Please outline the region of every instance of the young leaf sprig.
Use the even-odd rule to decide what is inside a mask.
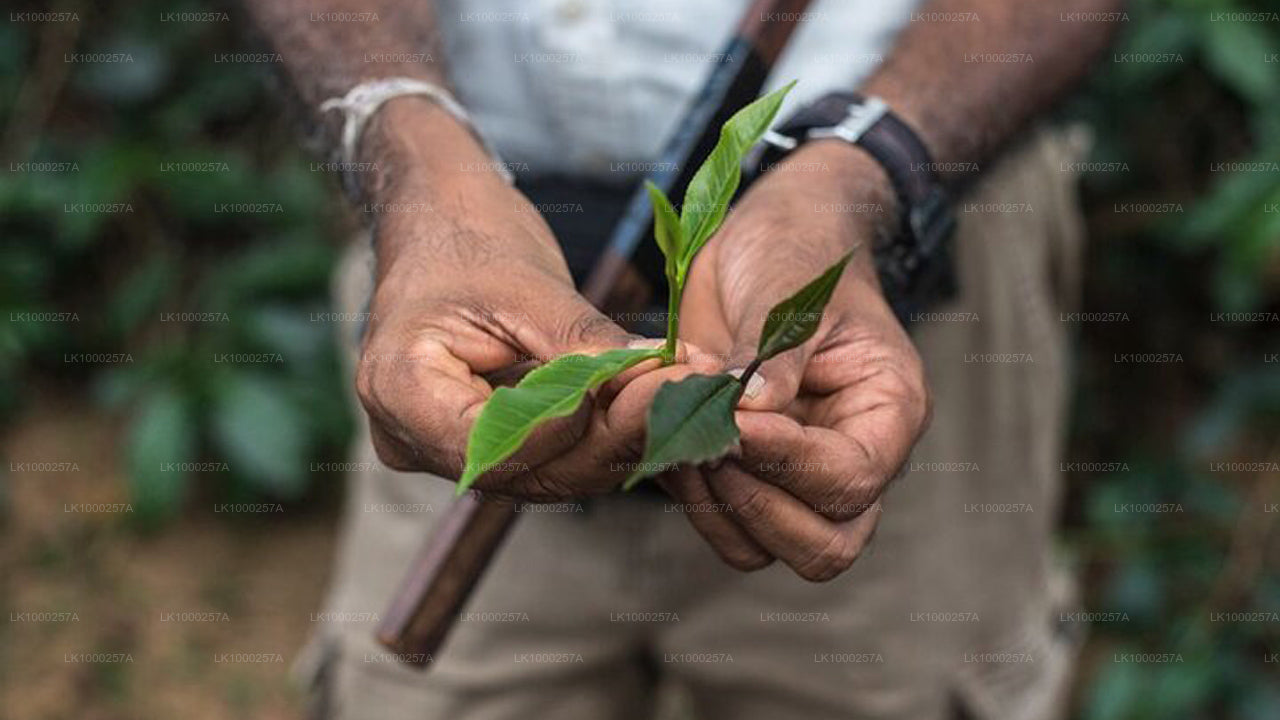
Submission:
[[[464,472],[458,483],[458,493],[466,491],[480,475],[510,458],[541,423],[576,412],[588,393],[632,366],[657,357],[665,364],[674,363],[679,335],[679,310],[690,267],[697,254],[719,228],[741,181],[741,161],[772,124],[793,82],[739,109],[722,127],[718,142],[690,181],[679,213],[657,185],[645,183],[654,211],[655,239],[665,258],[664,272],[669,286],[667,340],[661,349],[616,349],[595,356],[571,355],[560,357],[529,373],[513,388],[498,388],[485,404],[470,433]],[[644,468],[657,468],[679,463],[704,462],[723,456],[740,438],[733,414],[746,383],[761,363],[806,341],[816,332],[821,315],[850,256],[846,256],[812,282],[773,309],[763,329],[757,356],[739,378],[731,375],[695,375],[661,386],[648,413]],[[624,485],[630,487],[652,473],[637,471]]]
[[[762,363],[807,341],[817,332],[824,311],[852,255],[852,251],[793,295],[774,306],[766,318],[755,357],[738,377],[729,374],[711,375],[692,375],[679,381],[663,384],[648,411],[646,444],[639,470],[631,475],[623,486],[628,490],[642,480],[674,464],[704,462],[724,456],[737,442],[740,436],[734,417],[734,411],[749,380]]]
[[[646,180],[646,185],[654,210],[655,239],[665,258],[665,274],[669,289],[667,334],[663,354],[665,363],[674,362],[679,328],[679,310],[688,273],[694,258],[722,223],[729,205],[741,182],[741,164],[748,151],[758,142],[773,122],[786,96],[795,85],[794,81],[748,104],[732,116],[722,128],[716,145],[689,182],[679,215],[660,188]]]

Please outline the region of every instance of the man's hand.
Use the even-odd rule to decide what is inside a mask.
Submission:
[[[707,351],[728,354],[730,368],[741,368],[752,359],[765,316],[776,303],[793,293],[846,252],[858,248],[813,340],[763,365],[736,417],[742,434],[741,455],[712,468],[683,469],[660,480],[665,488],[692,509],[690,520],[728,563],[742,569],[755,569],[779,557],[804,578],[817,581],[831,579],[848,568],[864,548],[879,519],[878,497],[899,471],[927,423],[929,400],[920,358],[880,292],[870,258],[873,232],[892,213],[886,177],[860,150],[832,142],[807,145],[753,186],[694,264],[682,307],[682,335]],[[732,512],[715,512],[716,506],[728,504]]]
[[[485,167],[488,162],[464,128],[429,103],[397,101],[386,108],[386,119],[375,131],[400,150],[392,156],[402,167],[380,186],[371,208],[376,212],[377,281],[357,379],[358,394],[370,418],[374,445],[381,460],[395,469],[431,472],[454,479],[463,471],[468,430],[494,388],[486,377],[520,363],[541,362],[567,353],[593,354],[637,341],[593,308],[575,289],[558,245],[534,206]],[[480,477],[476,489],[521,499],[550,500],[608,490],[626,478],[643,442],[644,408],[662,382],[691,372],[689,366],[654,370],[655,361],[636,367],[590,398],[579,413],[542,426],[514,457]]]

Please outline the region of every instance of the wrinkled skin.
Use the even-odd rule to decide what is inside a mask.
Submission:
[[[793,154],[796,167],[825,167],[828,174],[854,173],[854,181],[814,177],[821,169],[770,172],[749,190],[693,265],[682,308],[682,336],[737,369],[753,359],[762,323],[773,305],[795,292],[850,249],[860,245],[827,309],[816,335],[801,347],[766,362],[736,415],[742,435],[741,453],[716,465],[681,469],[659,479],[665,489],[690,508],[690,521],[728,563],[743,570],[760,568],[779,558],[805,579],[827,581],[848,569],[868,543],[882,513],[877,501],[889,481],[897,475],[928,422],[929,398],[920,358],[880,292],[870,261],[871,236],[879,219],[856,213],[823,211],[867,202],[877,188],[867,186],[877,172],[852,148],[825,148]]]

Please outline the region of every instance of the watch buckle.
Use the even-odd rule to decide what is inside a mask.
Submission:
[[[872,96],[867,98],[861,103],[850,104],[847,108],[847,115],[841,122],[834,126],[826,128],[814,128],[808,132],[808,139],[837,138],[854,145],[864,134],[889,112],[888,104],[879,97]]]
[[[784,151],[790,151],[795,149],[799,143],[797,139],[777,132],[773,130],[767,130],[761,138],[763,142],[774,147]]]

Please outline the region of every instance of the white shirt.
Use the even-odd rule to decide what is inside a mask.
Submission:
[[[644,163],[657,157],[690,99],[696,94],[749,5],[749,0],[437,0],[437,20],[443,32],[450,79],[480,130],[515,170],[532,174],[568,173],[622,181],[644,173]],[[898,31],[907,23],[920,0],[814,0],[769,79],[766,91],[793,79],[799,80],[781,113],[835,89],[851,90],[880,64]]]

